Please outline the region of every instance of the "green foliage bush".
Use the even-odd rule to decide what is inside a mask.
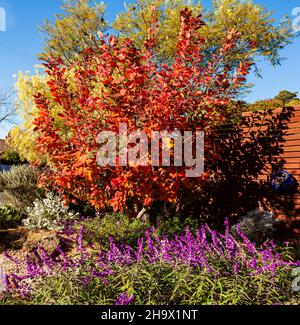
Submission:
[[[22,165],[20,166],[14,166],[8,171],[0,173],[0,192],[4,192],[3,197],[5,204],[11,205],[21,210],[25,215],[27,206],[32,206],[34,201],[42,197],[45,191],[37,186],[39,174],[38,170],[28,165]]]
[[[2,154],[2,155],[0,160],[2,164],[13,165],[20,165],[25,163],[24,159],[22,159],[16,151],[9,149]]]
[[[17,226],[21,225],[22,218],[22,214],[16,209],[10,206],[0,206],[0,229],[4,229],[17,227]]]
[[[144,235],[147,228],[154,226],[156,227],[158,234],[163,234],[170,235],[184,233],[188,225],[191,229],[195,229],[200,225],[200,221],[190,218],[182,218],[178,216],[168,217],[164,217],[158,216],[153,222],[132,218],[125,214],[121,213],[110,213],[112,214],[107,214],[93,218],[87,218],[74,225],[77,230],[84,225],[85,229],[84,240],[89,244],[98,244],[100,243],[105,246],[109,245],[109,240],[112,236],[116,242],[124,242],[130,244],[135,244],[140,237]]]
[[[259,100],[254,103],[249,105],[249,111],[258,111],[263,110],[268,111],[266,110],[271,110],[282,107],[282,102],[274,99],[266,99],[264,100]]]
[[[184,233],[186,231],[187,225],[191,229],[196,229],[201,225],[201,221],[194,218],[187,217],[185,218],[175,215],[176,216],[163,217],[159,216],[156,221],[156,225],[158,233],[161,234],[171,235]]]
[[[297,97],[297,92],[291,92],[287,90],[283,90],[278,93],[278,95],[273,99],[280,101],[284,107],[286,105],[293,100],[300,100]]]
[[[295,99],[289,102],[288,103],[287,105],[290,106],[299,106],[300,104],[300,100],[299,99]]]
[[[98,216],[92,219],[88,219],[84,220],[77,224],[77,228],[84,226],[85,228],[84,240],[89,244],[100,244],[105,245],[109,244],[110,237],[112,237],[118,242],[125,242],[131,244],[136,242],[139,237],[143,236],[146,230],[150,225],[149,223],[141,220],[132,219],[126,215],[121,213],[113,213],[111,214],[107,214],[103,216]]]

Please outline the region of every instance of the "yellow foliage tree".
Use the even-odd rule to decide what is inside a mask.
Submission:
[[[159,27],[157,35],[159,47],[159,52],[161,60],[166,60],[171,59],[176,50],[177,39],[180,29],[180,11],[186,8],[192,9],[195,14],[201,14],[203,9],[200,1],[171,0],[139,0],[127,6],[125,2],[125,7],[126,11],[121,13],[117,16],[113,26],[124,38],[128,37],[133,40],[138,48],[142,48],[148,36],[148,30],[150,27],[151,15],[153,15],[152,7],[156,7],[159,23]]]
[[[60,57],[66,63],[72,64],[82,50],[88,47],[91,48],[95,47],[99,38],[98,32],[101,31],[103,32],[107,30],[109,24],[104,20],[104,15],[106,6],[102,1],[98,3],[94,2],[91,6],[91,0],[63,0],[61,7],[65,14],[57,14],[53,23],[48,20],[44,20],[44,24],[40,27],[40,31],[44,34],[45,42],[41,57],[47,56]]]
[[[17,98],[16,107],[20,117],[22,118],[22,122],[21,126],[16,126],[9,132],[8,141],[11,147],[15,149],[19,154],[23,158],[30,162],[37,162],[45,164],[49,164],[49,160],[48,158],[37,153],[35,149],[37,133],[34,129],[35,127],[33,123],[34,119],[38,116],[38,111],[35,102],[35,96],[40,93],[51,102],[55,104],[48,85],[48,76],[45,74],[42,66],[36,66],[35,75],[20,72],[15,86],[17,94]],[[61,138],[68,137],[69,132],[71,132],[68,126],[62,123],[59,114],[61,111],[61,106],[52,104],[51,116],[54,120],[54,125],[59,130]],[[80,89],[77,89],[75,85],[75,73],[73,68],[65,72],[68,82],[68,90],[72,93],[80,92]],[[95,93],[102,91],[102,85],[101,80],[97,79],[96,81],[91,81]]]
[[[34,95],[39,92],[50,96],[47,86],[47,76],[37,69],[36,73],[33,77],[27,73],[20,72],[17,77],[17,81],[15,86],[17,94],[17,100],[16,105],[17,111],[22,119],[22,126],[16,126],[9,132],[8,141],[10,146],[17,150],[21,157],[31,162],[36,161],[46,162],[46,157],[43,157],[37,154],[35,148],[35,135],[33,131],[34,127],[32,123],[37,115],[36,107],[34,101]]]
[[[280,62],[280,50],[291,41],[292,37],[291,20],[285,17],[276,27],[272,13],[265,8],[258,4],[254,4],[252,0],[240,1],[242,0],[214,0],[211,8],[205,11],[199,0],[194,1],[186,0],[138,0],[134,3],[126,6],[126,11],[118,15],[113,27],[124,37],[128,37],[134,40],[139,47],[144,44],[149,26],[151,11],[151,6],[155,6],[158,10],[158,18],[160,23],[159,40],[160,51],[162,59],[170,59],[175,52],[176,40],[180,26],[180,21],[178,18],[180,11],[186,7],[193,8],[194,12],[203,13],[203,20],[206,25],[198,31],[205,37],[207,51],[209,56],[211,50],[222,45],[222,41],[229,31],[233,29],[238,30],[241,34],[238,50],[228,59],[231,66],[240,61],[240,59],[250,55],[254,58],[258,56],[264,57],[270,60],[272,64],[276,64]],[[246,46],[248,41],[252,42],[253,46],[251,54]]]
[[[293,100],[289,102],[288,102],[287,106],[299,106],[300,104],[300,100],[299,99],[295,99]]]

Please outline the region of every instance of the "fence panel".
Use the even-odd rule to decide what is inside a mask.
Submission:
[[[289,195],[278,195],[271,190],[270,179],[274,171],[281,168],[291,173],[296,179],[300,185],[300,105],[292,108],[284,108],[271,111],[249,112],[243,114],[244,119],[241,125],[224,127],[217,132],[214,140],[218,146],[224,148],[222,157],[217,168],[221,171],[222,186],[221,191],[216,189],[217,197],[224,202],[224,211],[229,215],[237,216],[257,207],[261,207],[272,211],[275,217],[285,221],[288,226],[297,237],[300,233],[300,195],[299,186],[297,192]]]

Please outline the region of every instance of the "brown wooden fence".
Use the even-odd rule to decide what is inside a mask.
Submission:
[[[280,129],[274,129],[270,136],[279,135],[281,136],[280,141],[281,151],[278,157],[278,166],[279,166],[293,175],[300,185],[300,106],[296,106],[291,110],[292,114],[284,121]],[[298,191],[295,193],[287,195],[277,195],[277,198],[276,202],[269,204],[269,208],[273,211],[276,217],[287,222],[294,229],[292,230],[299,234],[300,226],[299,228],[300,216],[300,192],[298,186]],[[265,170],[263,170],[259,176],[260,181],[269,183],[272,172],[272,167],[267,164]],[[283,109],[277,109],[272,112],[272,117],[278,117],[283,111]],[[251,117],[252,113],[246,113],[245,116]],[[264,124],[262,120],[262,125]]]
[[[265,111],[244,113],[242,122],[237,125],[225,126],[215,132],[213,140],[221,151],[221,156],[213,166],[216,173],[214,177],[215,183],[210,183],[206,199],[207,210],[203,210],[204,203],[199,209],[200,214],[218,217],[225,214],[232,216],[240,216],[257,208],[262,208],[273,211],[275,217],[286,222],[288,229],[297,237],[300,233],[300,197],[299,186],[296,193],[285,195],[277,195],[270,185],[272,174],[277,170],[281,168],[291,173],[300,184],[300,106]]]

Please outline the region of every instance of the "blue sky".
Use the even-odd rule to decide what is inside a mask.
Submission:
[[[33,71],[33,67],[38,61],[36,55],[41,49],[42,45],[42,35],[38,32],[37,27],[46,18],[51,19],[54,13],[60,12],[60,0],[0,0],[0,7],[4,8],[6,12],[6,32],[0,32],[0,89],[4,89],[13,87],[14,83],[13,75],[21,71]],[[294,42],[282,51],[282,56],[286,58],[280,67],[273,68],[269,63],[264,63],[260,64],[263,78],[259,79],[251,75],[249,81],[256,85],[247,99],[252,102],[258,99],[270,98],[275,96],[282,89],[287,89],[293,91],[300,91],[300,85],[299,81],[300,71],[299,57],[300,49],[300,38],[297,38]],[[254,0],[254,2],[262,4],[269,9],[274,11],[274,16],[278,19],[285,15],[291,15],[292,11],[295,7],[300,7],[300,0]],[[124,0],[105,0],[108,6],[107,15],[108,20],[113,20],[116,14],[123,9]],[[3,138],[9,130],[9,126],[4,126],[0,131],[0,138]],[[203,3],[206,7],[210,4],[211,0],[204,0]]]

